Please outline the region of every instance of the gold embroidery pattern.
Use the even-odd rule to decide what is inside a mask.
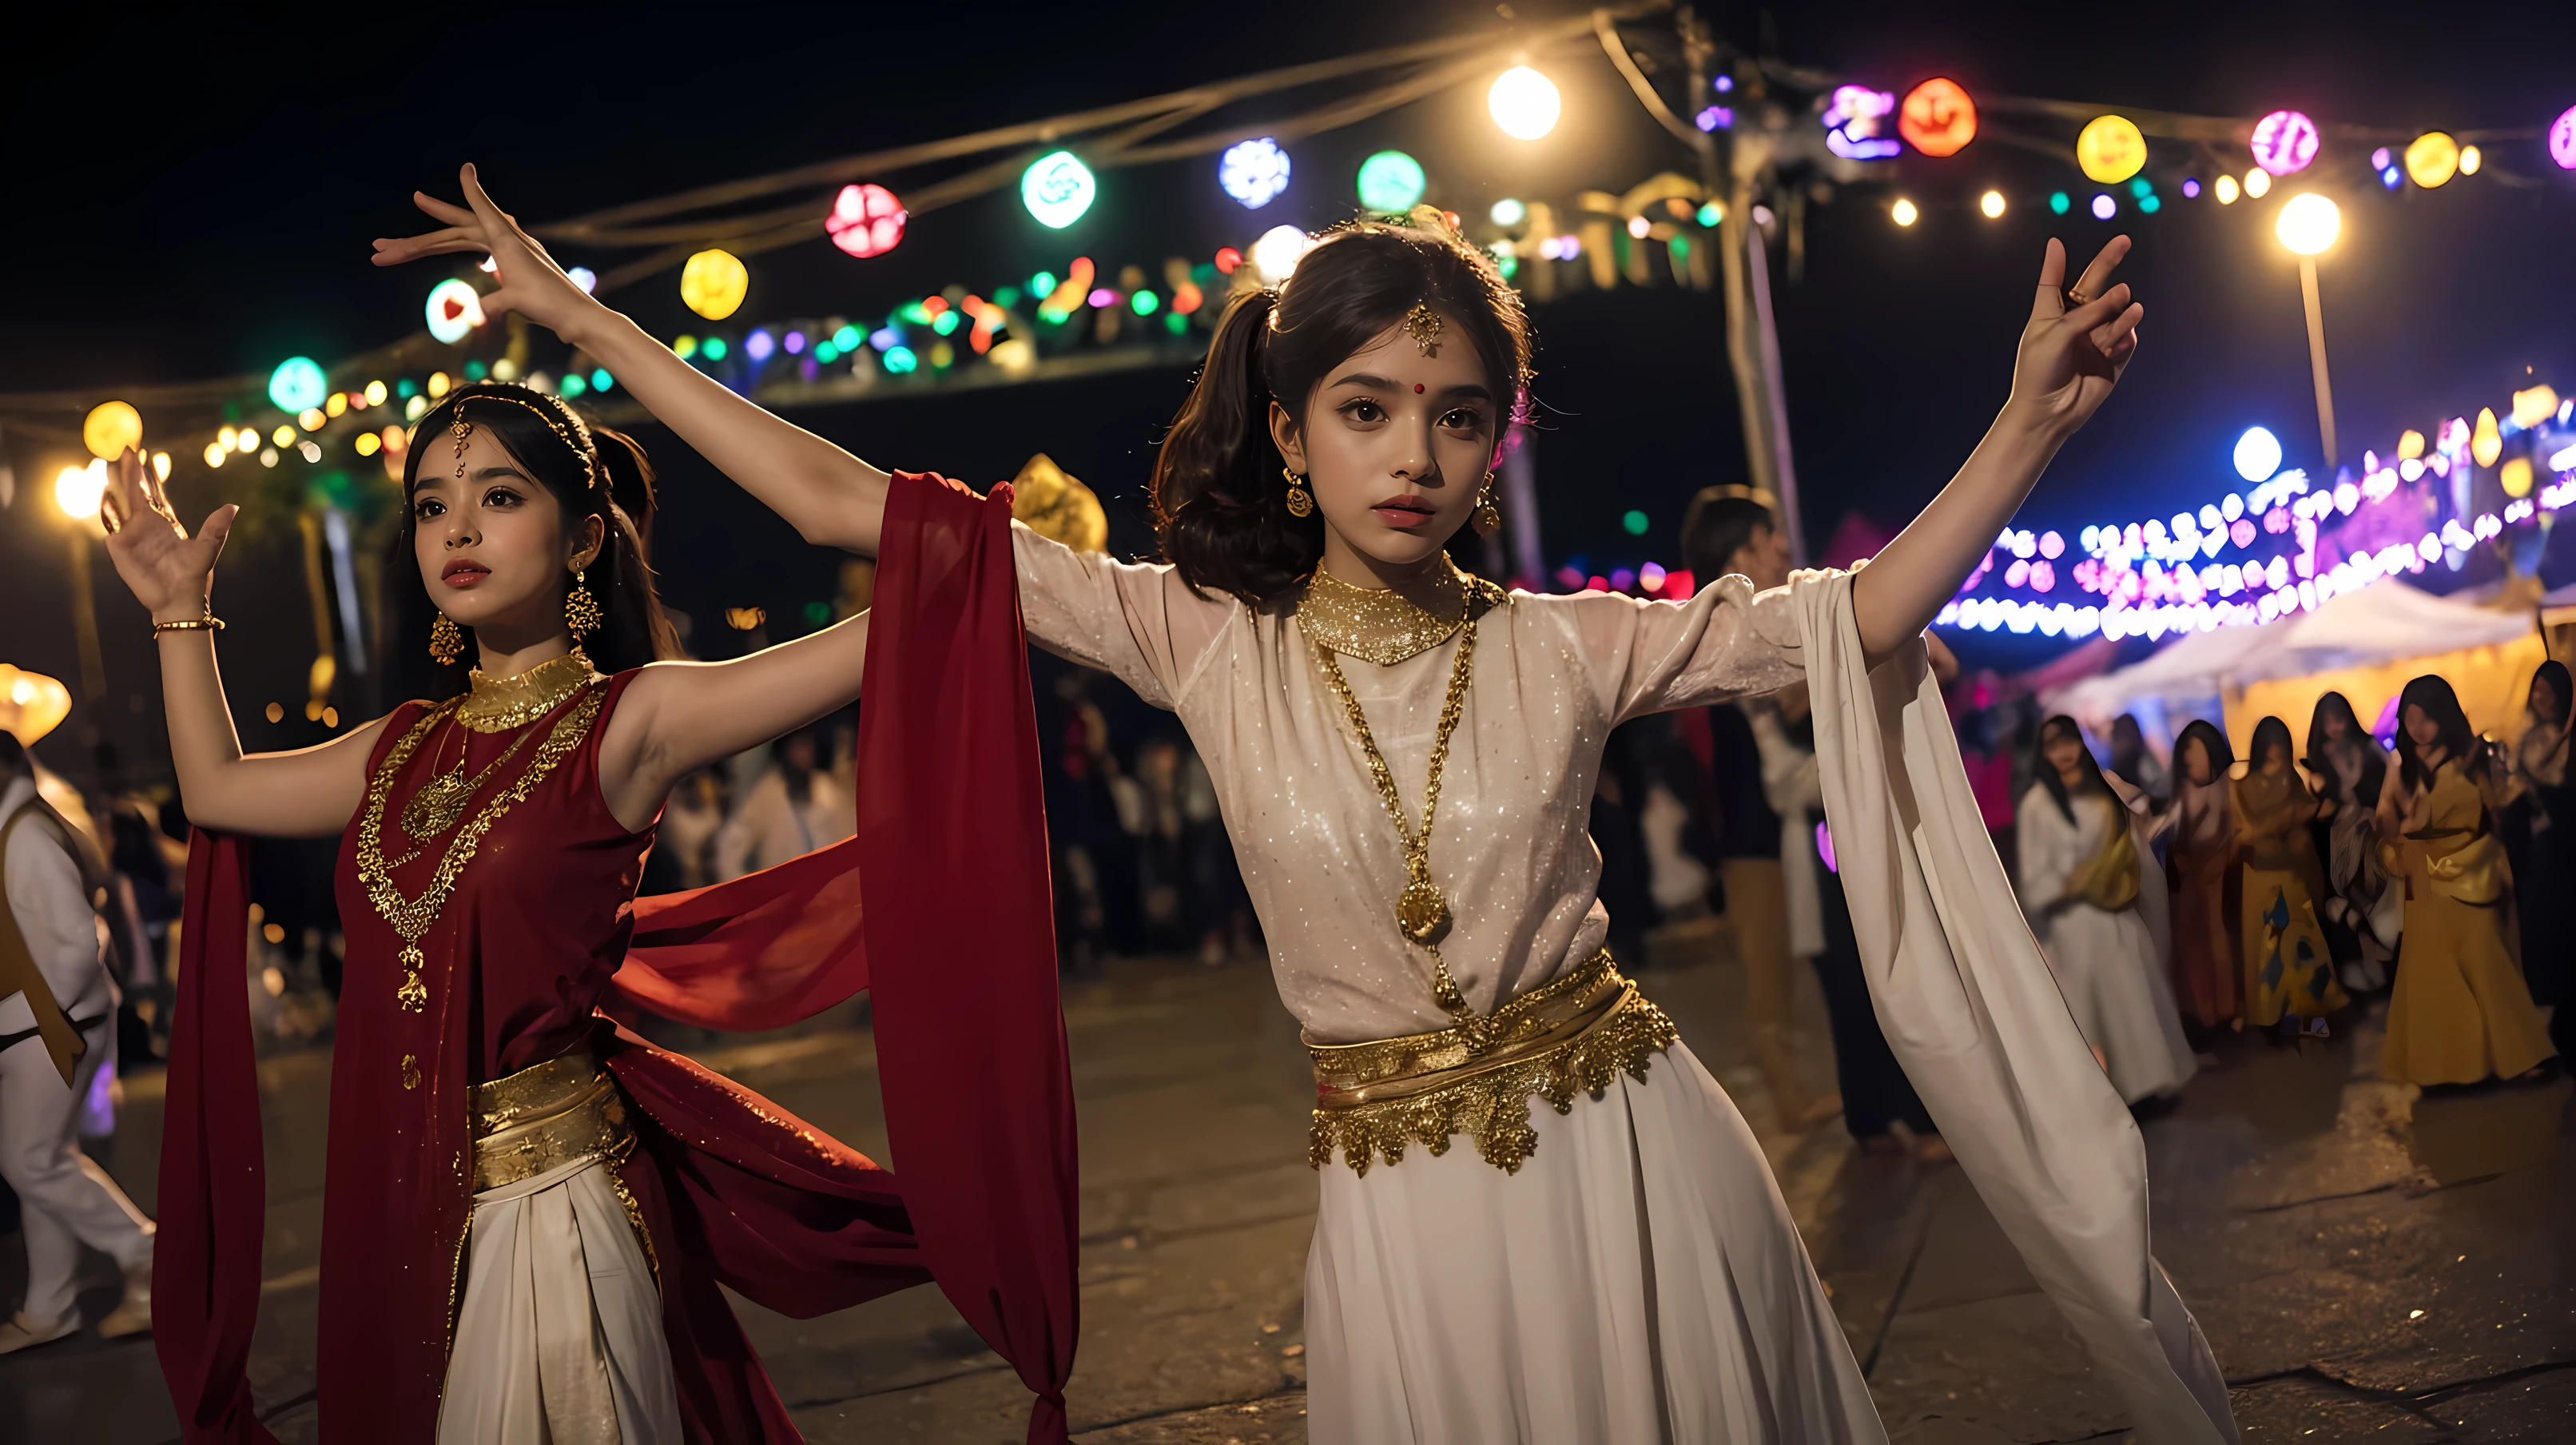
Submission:
[[[604,700],[604,692],[593,687],[581,702],[559,719],[525,770],[512,785],[494,796],[452,839],[429,887],[415,899],[404,899],[396,887],[383,854],[381,836],[387,800],[395,777],[434,727],[458,706],[452,701],[430,711],[397,741],[370,782],[358,846],[357,873],[375,908],[405,943],[398,958],[406,974],[396,996],[404,1011],[423,1012],[429,995],[419,976],[427,961],[417,942],[435,922],[465,867],[471,862],[485,833],[516,803],[524,800],[587,736]]]
[[[1338,1154],[1363,1178],[1376,1159],[1399,1163],[1408,1144],[1423,1144],[1435,1157],[1445,1154],[1454,1135],[1467,1134],[1486,1163],[1514,1174],[1538,1142],[1529,1114],[1530,1100],[1543,1097],[1560,1115],[1569,1114],[1577,1091],[1599,1098],[1622,1071],[1643,1083],[1654,1055],[1672,1047],[1679,1035],[1668,1017],[1621,976],[1606,953],[1566,977],[1517,998],[1485,1020],[1493,1039],[1480,1049],[1464,1027],[1361,1044],[1312,1048],[1318,1079],[1318,1104],[1311,1116],[1310,1165],[1321,1170]]]
[[[1412,589],[1426,599],[1420,603],[1403,591],[1358,587],[1317,569],[1298,601],[1296,615],[1302,632],[1325,649],[1383,666],[1398,663],[1442,644],[1468,621],[1506,600],[1500,586],[1461,572],[1444,558],[1445,565]]]
[[[458,704],[457,719],[471,730],[487,734],[510,730],[540,719],[579,689],[600,679],[594,664],[577,645],[569,653],[513,676],[494,678],[477,669],[470,674],[470,693]]]
[[[422,1073],[418,1066],[417,1056],[406,1052],[400,1062],[400,1075],[403,1088],[407,1091],[416,1090],[423,1081]]]
[[[639,1204],[623,1178],[620,1170],[625,1160],[632,1155],[636,1146],[635,1136],[630,1132],[610,1153],[606,1161],[608,1181],[623,1206],[642,1249],[657,1288],[661,1282],[661,1270],[652,1235]]]

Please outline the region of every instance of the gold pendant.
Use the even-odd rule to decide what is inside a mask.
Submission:
[[[1445,933],[1451,918],[1440,890],[1427,881],[1417,880],[1407,885],[1399,899],[1397,911],[1399,926],[1406,935],[1417,942],[1427,944],[1434,942]]]
[[[423,786],[405,805],[399,819],[403,831],[412,838],[424,843],[444,833],[456,823],[465,808],[472,785],[464,778],[461,764],[456,771],[440,775]]]
[[[425,964],[425,956],[416,944],[406,946],[399,956],[398,962],[406,971],[405,980],[397,991],[397,1001],[406,1012],[423,1013],[428,997],[428,991],[420,977],[420,970]]]

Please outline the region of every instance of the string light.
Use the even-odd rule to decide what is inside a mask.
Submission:
[[[2556,117],[2549,130],[2549,152],[2554,163],[2563,169],[2576,170],[2576,106],[2571,106]]]
[[[485,321],[479,295],[471,285],[459,279],[450,278],[437,283],[429,293],[425,304],[426,322],[433,338],[443,344],[455,345]]]
[[[2233,175],[2221,174],[2212,185],[2216,198],[2221,205],[2232,205],[2239,199],[2241,192],[2240,184]]]
[[[1990,219],[2001,218],[2005,213],[2007,205],[2006,199],[2000,191],[1990,190],[1981,195],[1979,206],[1981,213]]]
[[[1886,133],[1888,117],[1897,109],[1894,95],[1858,85],[1843,85],[1834,90],[1820,119],[1827,129],[1826,147],[1839,157],[1864,161],[1891,159],[1902,152],[1902,142]]]
[[[856,258],[869,258],[890,252],[903,238],[909,215],[893,192],[875,183],[846,184],[838,194],[824,226],[834,246]]]
[[[293,356],[280,363],[272,372],[267,389],[269,401],[281,411],[298,412],[319,404],[327,389],[327,379],[321,366],[309,357]]]
[[[2282,448],[2277,438],[2266,428],[2257,426],[2248,429],[2240,437],[2233,448],[2232,459],[2238,474],[2248,481],[2258,483],[2266,481],[2279,471],[2283,456]]]
[[[2461,153],[2454,139],[2446,133],[2436,131],[2423,134],[2410,143],[2404,153],[2406,173],[2420,188],[2431,189],[2444,185],[2458,173],[2461,165]]]
[[[1562,111],[1562,100],[1556,85],[1541,73],[1525,65],[1508,69],[1493,82],[1488,95],[1489,112],[1502,131],[1518,139],[1534,141],[1543,138],[1555,129]]]
[[[1399,214],[1408,211],[1421,200],[1427,188],[1426,176],[1420,163],[1407,153],[1396,150],[1385,150],[1367,157],[1359,168],[1357,180],[1358,197],[1363,207],[1371,211],[1386,214]]]
[[[1059,150],[1038,158],[1023,173],[1020,198],[1032,217],[1051,229],[1062,229],[1075,223],[1089,210],[1097,195],[1097,184],[1092,172],[1071,151]]]
[[[744,263],[731,253],[721,249],[709,249],[692,254],[684,264],[680,285],[681,297],[690,310],[708,320],[723,320],[738,310],[747,295],[748,273]]]
[[[95,458],[114,459],[127,449],[141,446],[143,431],[139,412],[130,404],[120,400],[111,400],[99,404],[88,412],[83,423],[82,434],[85,447]]]
[[[1249,209],[1259,209],[1283,194],[1289,183],[1293,166],[1286,151],[1270,136],[1240,142],[1222,152],[1218,169],[1219,186],[1227,195]]]
[[[1491,220],[1497,225],[1507,227],[1519,226],[1527,215],[1527,207],[1521,200],[1506,197],[1494,203],[1489,212]]]
[[[1977,132],[1977,113],[1972,100],[1958,83],[1943,76],[1925,80],[1907,93],[1898,116],[1898,131],[1903,140],[1924,155],[1938,158],[1954,155],[1973,140]]]
[[[2272,176],[2286,176],[2303,170],[2315,160],[2321,135],[2315,123],[2303,113],[2285,109],[2268,114],[2258,121],[2252,136],[2252,149],[2257,165]]]
[[[1919,217],[1919,210],[1910,199],[1899,198],[1891,208],[1891,217],[1899,227],[1910,227],[1915,224]]]
[[[2077,138],[2076,151],[2080,169],[2095,182],[2108,185],[2126,181],[2143,169],[2147,155],[2144,137],[2133,121],[2115,114],[2097,117],[2084,127]]]
[[[2258,167],[2245,175],[2242,184],[2244,194],[2249,198],[2260,199],[2267,195],[2272,187],[2273,176],[2269,172]]]

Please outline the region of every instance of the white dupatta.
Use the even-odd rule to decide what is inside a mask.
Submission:
[[[1967,1175],[2037,1280],[2128,1404],[2139,1440],[2156,1445],[2211,1445],[2239,1440],[2223,1376],[2201,1331],[2151,1252],[2147,1170],[2141,1133],[2071,1017],[1982,822],[1924,648],[1913,643],[1871,672],[1856,631],[1851,573],[1801,572],[1791,580],[1801,630],[1825,807],[1876,1014],[1888,1041]]]

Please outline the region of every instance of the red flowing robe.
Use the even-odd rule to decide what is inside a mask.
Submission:
[[[318,1409],[323,1439],[427,1443],[434,1435],[470,1201],[467,1087],[589,1046],[631,1099],[638,1146],[619,1169],[652,1235],[683,1419],[693,1441],[793,1441],[799,1437],[717,1285],[791,1316],[819,1315],[931,1278],[1036,1393],[1027,1439],[1065,1440],[1063,1392],[1078,1335],[1073,1110],[1056,975],[1034,724],[1013,572],[1007,487],[988,500],[932,477],[899,476],[888,502],[860,728],[861,828],[849,841],[716,888],[637,901],[632,894],[652,834],[620,828],[599,796],[597,741],[631,673],[596,686],[597,714],[542,771],[531,766],[560,721],[591,704],[578,696],[518,734],[477,735],[439,723],[391,778],[382,819],[363,807],[345,840],[341,882],[349,948],[334,1064],[322,1266]],[[157,1348],[188,1442],[266,1441],[244,1375],[258,1302],[265,1202],[257,1086],[244,990],[248,876],[242,840],[200,833],[192,847],[163,1151],[154,1308]],[[667,1017],[718,1029],[776,1028],[846,1000],[872,983],[881,1083],[901,1179],[754,1094],[610,1025],[595,1010],[610,991]],[[399,940],[356,882],[354,851],[371,823],[393,853],[400,803],[447,765],[440,748],[461,749],[468,776],[501,759],[466,814],[469,826],[510,778],[531,777],[525,797],[495,817],[421,946],[425,1006],[403,1007]],[[419,897],[447,849],[447,836],[391,872],[404,897]],[[388,725],[370,774],[423,713],[407,704]]]

